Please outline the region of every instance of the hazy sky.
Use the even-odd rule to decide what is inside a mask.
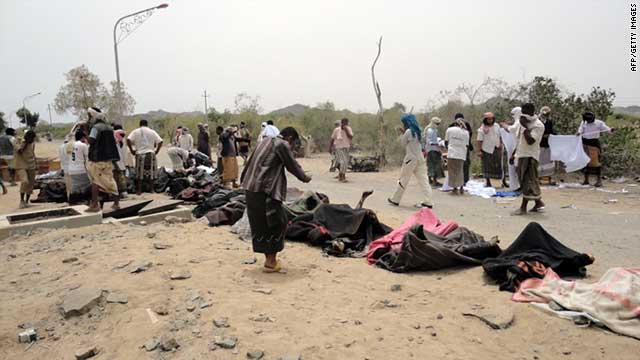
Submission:
[[[294,103],[313,104],[330,99],[339,108],[374,111],[377,105],[371,85],[370,66],[376,51],[377,37],[384,35],[383,52],[377,73],[386,107],[397,101],[419,109],[442,89],[451,89],[462,82],[478,83],[486,76],[500,77],[508,81],[518,81],[538,75],[554,77],[571,90],[584,93],[596,84],[617,92],[617,105],[640,104],[640,74],[630,72],[630,4],[636,0],[539,0],[535,1],[479,0],[437,1],[411,0],[174,0],[167,9],[159,10],[119,46],[121,77],[137,101],[136,112],[160,109],[171,111],[203,110],[202,90],[212,93],[209,103],[217,109],[232,108],[235,94],[242,92],[260,96],[262,106],[268,111]],[[52,103],[68,69],[84,64],[106,84],[115,78],[112,32],[114,22],[122,15],[156,5],[162,1],[132,0],[0,0],[0,111],[15,112],[26,95],[41,91],[41,95],[29,101],[28,107],[47,118],[46,105]],[[54,112],[54,121],[62,118]]]

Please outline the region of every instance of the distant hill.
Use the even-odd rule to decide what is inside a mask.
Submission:
[[[305,105],[299,104],[295,104],[279,109],[275,110],[269,113],[268,115],[275,115],[273,116],[281,115],[285,115],[289,114],[298,115],[304,112],[310,108],[310,107]]]
[[[203,116],[203,113],[199,111],[185,112],[176,113],[172,112],[168,112],[161,109],[152,111],[145,113],[135,114],[128,117],[133,118],[144,118],[149,120],[166,118],[169,117],[186,117]]]
[[[633,106],[621,107],[613,107],[612,111],[615,113],[625,114],[629,115],[640,116],[640,106],[636,105],[631,105]]]

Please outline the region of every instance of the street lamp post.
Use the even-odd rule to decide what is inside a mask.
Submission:
[[[119,69],[118,48],[118,44],[121,42],[140,26],[145,21],[153,14],[154,10],[167,8],[169,6],[166,2],[162,4],[129,14],[118,19],[114,25],[113,32],[114,49],[116,73],[117,87],[116,92],[118,112],[119,117],[118,123],[122,124],[121,99],[121,85]],[[121,32],[119,37],[116,35],[119,23]],[[122,21],[126,19],[130,19],[123,23]]]
[[[39,92],[27,96],[23,98],[23,111],[26,111],[26,101],[36,96],[41,95],[41,92]]]

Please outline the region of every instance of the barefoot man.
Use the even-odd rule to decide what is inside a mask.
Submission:
[[[97,212],[101,210],[98,200],[99,192],[101,192],[112,195],[114,199],[113,209],[119,209],[119,194],[116,182],[113,175],[113,162],[120,159],[113,130],[111,126],[105,123],[104,119],[104,115],[100,109],[91,106],[88,110],[90,124],[93,119],[95,122],[90,132],[89,139],[89,157],[87,165],[87,171],[92,184],[91,192],[91,203],[88,212]]]
[[[264,137],[247,161],[241,177],[242,186],[246,191],[247,213],[251,229],[254,252],[263,253],[266,258],[263,271],[268,273],[279,272],[282,267],[277,258],[277,253],[284,249],[284,237],[287,225],[287,218],[281,203],[286,200],[287,184],[285,169],[305,184],[312,180],[305,173],[294,157],[291,148],[299,136],[296,130],[290,126],[281,131],[278,137]]]
[[[503,128],[514,135],[516,140],[516,150],[509,163],[516,162],[516,168],[520,184],[523,197],[521,207],[512,214],[517,215],[521,215],[526,214],[528,201],[532,200],[536,203],[530,212],[543,212],[545,204],[542,200],[541,194],[540,183],[538,175],[538,166],[540,151],[540,145],[545,129],[544,125],[535,115],[535,106],[531,103],[527,103],[521,106],[522,113],[519,121],[510,126],[505,123],[502,124]]]

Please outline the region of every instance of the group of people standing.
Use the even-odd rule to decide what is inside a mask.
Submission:
[[[540,177],[549,177],[552,185],[562,166],[552,160],[548,137],[555,134],[551,117],[551,110],[547,105],[542,108],[539,115],[535,115],[535,106],[529,102],[511,110],[512,122],[497,124],[494,113],[484,112],[481,126],[476,133],[477,155],[481,160],[483,177],[488,188],[492,186],[491,179],[499,179],[503,187],[509,186],[506,180],[508,174],[512,189],[522,193],[523,199],[521,205],[514,215],[526,214],[529,201],[536,203],[530,212],[542,212],[545,206],[540,189]],[[401,117],[400,140],[405,149],[405,155],[395,193],[387,200],[391,205],[398,206],[411,177],[416,176],[421,193],[416,206],[432,208],[431,186],[442,186],[437,179],[444,176],[442,161],[442,152],[445,147],[447,151],[447,168],[446,185],[451,188],[451,195],[464,195],[464,186],[469,180],[469,170],[471,159],[471,154],[474,150],[472,139],[473,133],[470,124],[466,122],[462,113],[457,113],[441,139],[438,130],[443,120],[437,117],[431,118],[423,134],[414,114],[406,114]],[[614,131],[602,121],[595,119],[594,113],[589,111],[583,114],[583,121],[579,127],[577,135],[582,137],[584,148],[591,161],[584,170],[585,177],[584,184],[589,185],[589,175],[597,175],[596,187],[602,186],[600,157],[601,149],[599,138],[601,133]]]

